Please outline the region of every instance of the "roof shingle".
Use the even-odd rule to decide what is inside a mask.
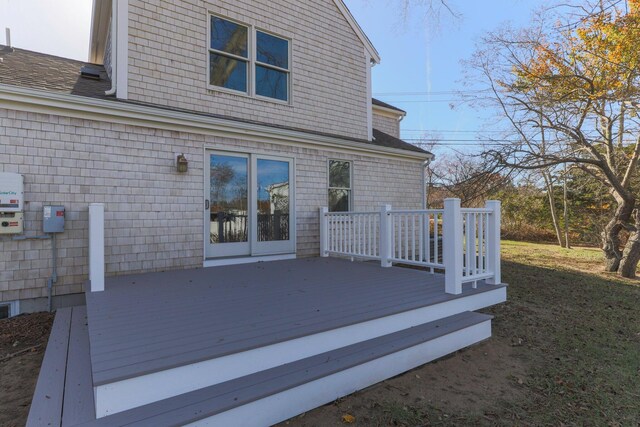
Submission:
[[[0,84],[4,84],[95,98],[108,98],[104,93],[111,88],[111,83],[103,66],[65,58],[14,48],[8,48],[0,45]],[[80,70],[84,65],[89,65],[100,72],[100,80],[88,79],[80,76]]]

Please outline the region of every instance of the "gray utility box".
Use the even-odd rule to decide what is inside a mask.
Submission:
[[[64,232],[65,219],[64,214],[65,214],[65,210],[64,206],[44,206],[43,223],[43,229],[44,233],[60,233]]]

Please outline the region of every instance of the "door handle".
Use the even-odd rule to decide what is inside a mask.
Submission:
[[[205,200],[205,210],[208,210],[210,207],[210,202],[209,200]]]

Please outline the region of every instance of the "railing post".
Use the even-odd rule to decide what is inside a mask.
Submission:
[[[328,216],[327,218],[328,211],[328,207],[321,207],[319,211],[320,219],[320,257],[328,257]]]
[[[104,233],[104,205],[100,203],[92,203],[89,207],[89,271],[90,291],[95,292],[104,291],[105,273],[105,256]]]
[[[382,205],[380,212],[380,247],[379,249],[382,267],[391,267],[392,265],[391,259],[392,255],[392,231],[391,216],[388,212],[392,210],[392,205]]]
[[[493,273],[493,277],[486,280],[486,283],[496,285],[501,284],[501,201],[491,200],[486,202],[486,208],[491,210],[489,221],[489,227],[487,231],[487,269]]]
[[[460,199],[454,198],[449,198],[444,200],[443,231],[444,260],[443,258],[445,269],[445,292],[451,294],[462,294],[463,265],[463,223]]]

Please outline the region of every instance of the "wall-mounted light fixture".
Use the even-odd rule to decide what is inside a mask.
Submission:
[[[179,154],[178,156],[177,154],[176,162],[177,172],[182,173],[186,173],[188,170],[188,161],[184,154]]]

